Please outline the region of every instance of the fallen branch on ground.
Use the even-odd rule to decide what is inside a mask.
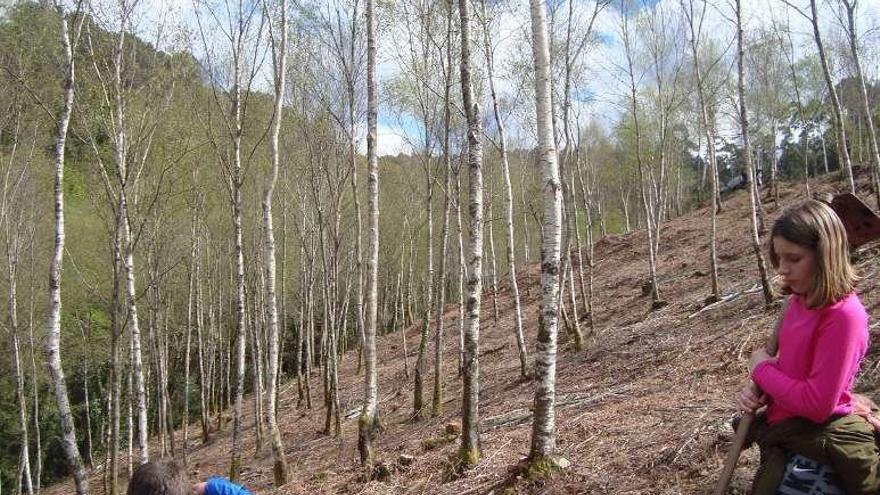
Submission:
[[[612,389],[595,395],[575,394],[565,394],[559,395],[555,405],[557,409],[565,407],[581,405],[595,405],[601,403],[605,398],[621,395],[630,386],[624,386],[617,389]],[[531,418],[533,413],[531,408],[519,408],[502,414],[485,419],[482,423],[481,428],[481,432],[487,432],[502,427],[506,426],[523,424]]]
[[[759,292],[761,288],[760,284],[754,284],[751,288],[736,292],[723,296],[720,300],[706,306],[705,306],[686,318],[690,319],[704,312],[722,305],[735,299],[742,295]]]

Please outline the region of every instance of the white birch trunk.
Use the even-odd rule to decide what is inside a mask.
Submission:
[[[665,304],[660,297],[656,268],[655,233],[653,222],[653,214],[659,206],[653,203],[653,190],[646,183],[645,165],[643,160],[641,146],[641,131],[640,127],[638,101],[631,44],[631,35],[629,27],[629,12],[623,12],[621,24],[624,41],[630,86],[630,93],[631,107],[636,145],[636,157],[639,179],[638,187],[643,208],[646,229],[648,240],[649,281],[651,289],[652,308],[659,308]]]
[[[197,243],[196,237],[197,227],[197,201],[194,197],[193,202],[191,221],[191,230],[190,271],[188,285],[187,318],[187,325],[184,354],[184,390],[183,394],[182,433],[183,441],[182,456],[184,465],[188,465],[188,442],[190,379],[191,359],[191,346],[193,322],[193,307],[195,296],[195,283],[197,278],[196,269]],[[197,183],[194,170],[193,175],[194,179],[193,184]]]
[[[427,234],[426,243],[427,261],[425,291],[425,304],[422,323],[422,329],[414,375],[414,386],[413,417],[418,420],[423,417],[425,405],[424,396],[424,382],[427,371],[427,349],[431,319],[434,285],[433,252],[433,199],[434,179],[432,169],[430,151],[426,137],[425,166],[427,189],[425,202],[427,213]],[[429,124],[426,118],[424,123],[426,130]]]
[[[534,416],[529,461],[535,466],[551,461],[556,449],[555,434],[555,392],[557,343],[559,308],[560,250],[562,227],[562,208],[561,187],[553,131],[553,119],[551,101],[550,56],[547,23],[546,4],[540,0],[530,0],[532,47],[536,86],[536,109],[538,137],[538,161],[541,172],[541,182],[544,210],[541,255],[542,270],[541,281],[542,298],[536,350]]]
[[[498,287],[497,278],[497,268],[494,235],[494,215],[492,209],[494,196],[491,187],[489,187],[488,196],[487,207],[489,218],[488,232],[489,242],[489,276],[490,276],[493,311],[493,320],[497,325],[498,319],[498,308],[497,297]]]
[[[72,18],[77,24],[72,35],[69,29],[68,20],[59,1],[55,1],[55,9],[60,19],[61,39],[63,48],[65,75],[63,107],[58,119],[55,138],[54,161],[54,208],[55,230],[54,248],[49,271],[48,306],[48,316],[47,320],[48,334],[46,349],[48,356],[49,373],[53,384],[62,437],[61,442],[69,471],[73,476],[78,495],[85,495],[89,493],[89,484],[77,444],[75,427],[69,401],[67,388],[60,351],[61,329],[61,279],[65,238],[64,211],[64,164],[67,133],[74,99],[74,80],[75,76],[74,45],[83,21],[83,17],[75,18],[79,11]]]
[[[520,363],[520,375],[523,379],[529,376],[527,350],[522,325],[522,312],[518,285],[515,252],[515,240],[513,222],[513,195],[510,174],[510,168],[507,150],[506,133],[503,119],[502,119],[493,77],[494,67],[494,58],[488,24],[484,22],[484,46],[486,61],[488,83],[493,105],[493,113],[498,131],[504,201],[506,248],[506,257],[510,286],[514,301],[515,333]],[[481,4],[483,20],[487,20],[485,0]],[[525,242],[525,256],[528,257],[528,238]]]
[[[751,242],[755,254],[764,296],[765,306],[769,306],[773,300],[773,296],[766,265],[762,252],[760,241],[756,208],[756,190],[753,186],[755,179],[754,169],[752,162],[751,151],[744,85],[743,48],[743,34],[741,4],[741,0],[736,0],[735,6],[737,37],[737,70],[738,74],[737,85],[739,116],[749,187],[751,230]],[[815,0],[810,0],[813,5]]]
[[[712,199],[710,217],[710,250],[709,263],[711,291],[705,302],[710,303],[717,301],[720,297],[717,263],[717,239],[718,183],[718,176],[715,144],[714,119],[710,120],[708,108],[709,104],[705,91],[703,74],[701,70],[698,46],[702,36],[702,26],[707,6],[704,2],[698,18],[695,16],[693,0],[686,4],[681,0],[681,5],[687,19],[690,32],[690,44],[700,109],[700,118],[706,140],[707,150],[708,173],[710,177]]]
[[[452,50],[453,6],[451,2],[446,4],[446,40],[444,92],[444,122],[443,137],[444,175],[444,208],[441,238],[440,267],[440,277],[438,286],[435,328],[434,355],[434,377],[432,401],[432,416],[436,417],[442,414],[443,394],[443,380],[442,376],[443,364],[444,329],[444,310],[448,272],[448,249],[452,178],[452,160],[450,147],[451,121],[451,91],[453,83],[452,73],[453,69]]]
[[[194,301],[195,320],[200,397],[200,416],[202,444],[208,444],[210,437],[209,399],[213,389],[213,375],[209,360],[210,354],[206,348],[210,341],[211,345],[211,353],[213,353],[214,335],[214,326],[213,307],[209,312],[211,324],[211,329],[206,335],[204,323],[204,311],[201,268],[202,264],[201,233],[200,229],[196,231],[195,244],[195,265],[194,282],[195,286]],[[204,196],[200,194],[198,198],[197,211],[201,209],[204,202]]]
[[[843,176],[852,194],[856,193],[851,160],[849,154],[842,106],[832,77],[826,52],[819,28],[816,0],[810,0],[811,15],[809,16],[813,29],[813,33],[827,90],[831,100],[837,141],[837,154],[843,172]]]
[[[465,256],[463,232],[461,213],[461,166],[459,165],[456,174],[455,201],[454,204],[456,212],[456,223],[458,242],[458,289],[459,331],[458,354],[458,375],[462,376],[464,364],[465,328],[465,281],[467,278],[468,269],[465,260]]]
[[[19,426],[21,433],[21,445],[17,483],[14,488],[14,493],[20,493],[22,484],[29,495],[33,495],[34,491],[30,460],[28,430],[29,432],[27,400],[25,393],[25,379],[21,356],[19,335],[17,277],[20,250],[26,236],[24,229],[25,219],[21,216],[22,204],[15,201],[26,178],[36,142],[35,136],[30,156],[26,159],[25,166],[16,176],[11,184],[10,180],[14,165],[18,141],[21,137],[21,111],[16,114],[15,132],[12,136],[12,144],[3,182],[2,199],[0,206],[0,222],[4,231],[8,281],[7,304],[7,330],[11,338],[15,377],[15,392],[18,409]],[[86,378],[86,397],[88,397],[87,380]]]
[[[40,410],[39,403],[40,399],[36,359],[36,350],[34,341],[35,284],[31,282],[30,287],[28,329],[28,334],[30,350],[31,366],[31,381],[32,387],[31,394],[33,406],[34,442],[35,449],[34,458],[35,462],[33,479],[34,483],[34,491],[36,495],[40,495],[41,487],[42,461],[42,447],[40,421]],[[30,280],[34,281],[34,248],[36,243],[30,242]]]
[[[847,32],[850,49],[855,68],[859,86],[860,98],[863,107],[870,146],[870,150],[872,165],[872,180],[876,203],[880,209],[880,146],[878,142],[876,130],[874,126],[873,113],[869,102],[858,42],[858,36],[856,28],[856,10],[858,6],[858,0],[841,0],[845,8],[847,16]]]
[[[241,165],[241,147],[242,127],[240,105],[241,101],[240,74],[239,60],[236,56],[233,96],[233,105],[234,121],[232,178],[233,224],[235,240],[234,248],[236,297],[235,302],[236,332],[235,362],[236,380],[231,461],[229,478],[235,483],[240,479],[241,459],[243,398],[244,394],[246,341],[245,288],[242,230]]]
[[[140,331],[136,301],[137,295],[135,287],[135,272],[133,250],[133,245],[127,213],[126,194],[123,188],[120,192],[120,214],[122,229],[122,243],[125,249],[125,253],[123,257],[123,266],[125,270],[125,277],[126,297],[128,309],[128,323],[132,347],[132,371],[134,375],[134,382],[136,398],[138,442],[139,455],[141,464],[149,462],[149,453],[146,394],[141,345]]]
[[[270,142],[271,168],[262,203],[264,239],[265,275],[265,309],[269,332],[268,340],[267,399],[265,411],[266,419],[269,428],[270,442],[274,459],[274,479],[276,487],[286,484],[288,480],[288,468],[280,430],[277,423],[276,406],[279,359],[279,344],[280,336],[276,295],[276,275],[275,242],[272,207],[273,195],[278,176],[280,157],[279,139],[282,119],[283,103],[286,81],[288,27],[287,18],[287,0],[280,0],[278,7],[280,41],[276,42],[274,35],[272,37],[272,50],[274,81],[274,109]],[[271,26],[270,33],[274,33]]]
[[[378,411],[377,361],[376,350],[377,297],[379,234],[379,184],[377,146],[377,123],[378,105],[376,72],[376,60],[377,44],[376,33],[377,25],[374,0],[367,0],[366,9],[367,39],[367,90],[368,122],[367,126],[368,196],[368,215],[369,229],[368,234],[366,296],[366,315],[363,335],[364,339],[363,344],[365,370],[364,385],[364,402],[359,422],[358,445],[361,463],[366,472],[372,473],[375,454],[373,444],[379,426]]]
[[[466,466],[475,466],[480,458],[479,391],[479,340],[482,285],[483,213],[482,132],[480,109],[475,97],[471,79],[470,38],[470,6],[468,0],[459,0],[459,7],[461,34],[461,75],[462,101],[467,123],[467,156],[469,171],[469,235],[467,291],[466,300],[466,320],[463,334],[464,342],[463,348],[462,437],[460,460]]]
[[[24,372],[21,362],[20,346],[18,332],[15,268],[11,265],[9,271],[10,278],[9,295],[8,299],[9,307],[8,319],[12,336],[13,357],[15,366],[16,388],[16,394],[19,411],[19,426],[21,430],[21,441],[20,464],[26,491],[29,495],[33,495],[34,487],[30,461],[27,408],[25,393]]]

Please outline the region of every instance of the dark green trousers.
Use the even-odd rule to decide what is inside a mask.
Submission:
[[[836,470],[842,480],[843,488],[848,495],[877,495],[880,491],[880,451],[875,440],[874,429],[863,417],[856,415],[834,417],[821,425],[802,418],[793,418],[769,426],[762,414],[755,418],[748,438],[759,445],[761,453],[761,463],[753,481],[752,494],[757,495],[774,495],[783,479],[788,454],[799,454],[822,464],[828,464]]]

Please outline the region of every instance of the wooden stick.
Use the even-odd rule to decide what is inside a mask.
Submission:
[[[754,419],[754,414],[743,414],[737,428],[735,437],[727,456],[721,475],[713,493],[716,495],[722,495],[726,492],[749,430]],[[765,346],[768,353],[772,356],[776,354],[778,350],[778,338],[784,315],[788,305],[788,299],[785,299],[779,318],[778,318],[772,335],[768,340]]]
[[[739,423],[733,443],[729,451],[720,477],[714,491],[714,495],[722,495],[726,492],[734,470],[749,430],[754,418],[754,414],[744,414]]]

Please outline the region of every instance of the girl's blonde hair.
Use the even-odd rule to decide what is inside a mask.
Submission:
[[[774,268],[779,267],[779,258],[773,247],[772,239],[778,235],[790,242],[809,249],[815,254],[817,266],[811,288],[805,300],[806,307],[817,308],[836,302],[853,291],[859,278],[849,259],[849,246],[845,229],[839,217],[826,203],[811,199],[796,204],[786,209],[775,222],[771,234],[769,250],[771,263]],[[790,288],[784,287],[784,293],[790,293]]]

